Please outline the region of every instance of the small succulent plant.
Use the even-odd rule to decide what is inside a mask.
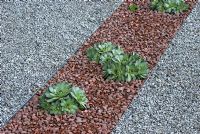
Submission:
[[[104,76],[107,79],[112,79],[112,80],[125,82],[125,81],[129,82],[132,80],[141,79],[145,78],[148,74],[148,69],[147,62],[146,62],[138,55],[134,53],[132,54],[124,54],[122,58],[112,58],[115,59],[111,61],[109,65],[105,66],[103,66]]]
[[[157,10],[162,12],[171,13],[180,13],[188,10],[189,9],[189,5],[184,2],[186,1],[182,0],[152,0],[151,3],[151,7],[153,10]]]
[[[45,110],[49,112],[47,113],[54,114],[62,114],[67,113],[72,114],[76,113],[77,110],[80,109],[82,110],[86,108],[86,104],[88,101],[85,94],[83,90],[82,91],[79,87],[75,87],[68,83],[64,82],[62,82],[48,88],[44,94],[40,97],[40,107]]]
[[[122,52],[123,54],[123,50],[117,46],[112,44],[111,42],[106,42],[104,43],[96,43],[94,46],[94,47],[88,49],[87,52],[87,58],[88,56],[89,60],[94,61],[98,63],[104,63],[104,62],[109,60],[111,58],[117,53],[121,54]]]
[[[146,77],[148,73],[148,67],[147,62],[146,62],[138,55],[134,53],[132,54],[125,54],[122,49],[118,46],[118,47],[109,42],[110,43],[101,43],[95,44],[93,48],[89,48],[88,52],[87,50],[87,55],[90,60],[93,60],[99,63],[103,66],[103,70],[104,76],[106,79],[124,82],[126,81],[129,82],[132,80],[138,79],[142,79]],[[110,51],[104,51],[102,54],[102,50],[96,49],[97,48],[101,47],[105,48],[109,47],[109,49],[105,49]],[[92,56],[96,57],[96,55],[98,55],[98,59],[92,57]],[[89,52],[92,50],[93,50],[93,52]],[[107,47],[105,46],[108,45]]]
[[[139,8],[136,4],[133,4],[129,5],[128,9],[129,11],[134,12],[138,10]]]

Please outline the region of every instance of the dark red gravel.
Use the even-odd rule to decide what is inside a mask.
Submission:
[[[97,42],[108,41],[118,44],[127,52],[136,52],[143,56],[148,62],[151,70],[156,64],[161,56],[168,46],[169,41],[172,39],[176,32],[180,27],[183,21],[187,16],[197,1],[198,0],[186,0],[191,5],[190,11],[183,14],[176,15],[172,15],[151,11],[148,7],[148,1],[135,2],[140,5],[140,10],[134,13],[127,10],[128,4],[130,2],[124,2],[120,7],[110,18],[106,20],[100,28],[84,43],[83,47],[79,49],[75,56],[71,57],[63,68],[59,70],[55,76],[46,84],[49,85],[62,81],[68,81],[84,89],[89,100],[89,109],[84,111],[80,111],[75,115],[70,115],[52,116],[43,111],[38,108],[38,97],[44,92],[44,88],[36,94],[23,109],[21,109],[5,127],[0,130],[1,134],[21,133],[28,134],[36,134],[43,133],[48,134],[52,133],[71,134],[104,134],[109,133],[116,124],[118,120],[131,102],[139,87],[141,87],[145,80],[138,80],[127,83],[119,83],[111,81],[105,81],[102,76],[102,70],[100,65],[88,61],[85,54],[85,50]]]

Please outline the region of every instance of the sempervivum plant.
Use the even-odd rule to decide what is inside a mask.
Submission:
[[[107,79],[112,80],[124,82],[126,81],[129,82],[132,80],[138,79],[142,79],[146,77],[148,73],[148,67],[147,62],[146,62],[138,55],[134,53],[132,54],[125,54],[122,49],[118,46],[114,45],[113,44],[109,42],[110,43],[101,43],[95,44],[93,48],[88,49],[87,54],[88,58],[97,62],[102,64],[103,68],[104,77]],[[101,50],[103,49],[99,49],[100,47],[105,48],[102,50],[108,50],[110,51],[103,51]],[[110,48],[108,49],[104,49],[106,48]]]
[[[104,76],[105,78],[110,79],[117,81],[125,81],[129,82],[132,80],[139,79],[141,79],[145,78],[148,74],[148,69],[147,62],[146,62],[138,55],[134,53],[132,54],[124,54],[122,58],[117,56],[113,58],[114,59],[110,61],[110,64],[103,66]]]
[[[96,43],[94,46],[94,47],[89,48],[87,51],[87,58],[88,56],[89,60],[94,61],[98,63],[103,63],[111,59],[116,53],[121,54],[123,53],[123,50],[117,46],[112,44],[111,42],[106,42],[102,43]]]
[[[173,13],[180,13],[184,11],[187,11],[189,7],[189,5],[184,2],[186,1],[182,0],[152,0],[151,3],[151,7],[153,10],[157,10],[162,12]]]
[[[139,8],[136,4],[133,4],[129,5],[128,9],[129,11],[134,12],[138,10]]]
[[[88,101],[85,94],[83,90],[82,91],[79,87],[75,87],[68,83],[64,82],[60,83],[48,88],[44,94],[40,97],[40,107],[45,110],[49,112],[47,113],[54,114],[62,114],[67,113],[72,114],[76,113],[77,110],[80,109],[82,110],[86,108],[86,104]]]

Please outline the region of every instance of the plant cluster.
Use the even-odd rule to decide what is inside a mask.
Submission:
[[[71,84],[64,82],[62,82],[48,88],[44,94],[40,97],[40,107],[45,110],[49,112],[47,113],[54,114],[62,114],[66,113],[73,114],[79,109],[82,110],[86,108],[86,104],[88,101],[87,99],[84,91],[78,87],[72,86]]]
[[[140,8],[135,4],[131,4],[130,6],[129,4],[128,10],[131,10],[129,11],[134,12],[138,10]]]
[[[134,53],[132,54],[127,54],[118,46],[114,45],[110,42],[107,42],[103,43],[98,43],[94,45],[94,47],[88,49],[87,52],[87,58],[88,56],[89,60],[94,61],[98,63],[102,64],[103,68],[104,77],[107,79],[112,80],[124,82],[126,81],[129,82],[132,80],[145,78],[148,74],[148,67],[147,62],[146,62],[138,55]]]
[[[180,13],[184,11],[187,11],[189,9],[189,5],[187,3],[186,4],[184,0],[152,0],[151,3],[151,7],[153,10],[157,10],[162,12],[171,13]]]

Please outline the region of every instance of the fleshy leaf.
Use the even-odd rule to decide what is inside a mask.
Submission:
[[[84,91],[77,87],[73,87],[72,90],[71,94],[76,101],[82,106],[85,108],[86,108],[86,103],[89,101],[87,99]]]

